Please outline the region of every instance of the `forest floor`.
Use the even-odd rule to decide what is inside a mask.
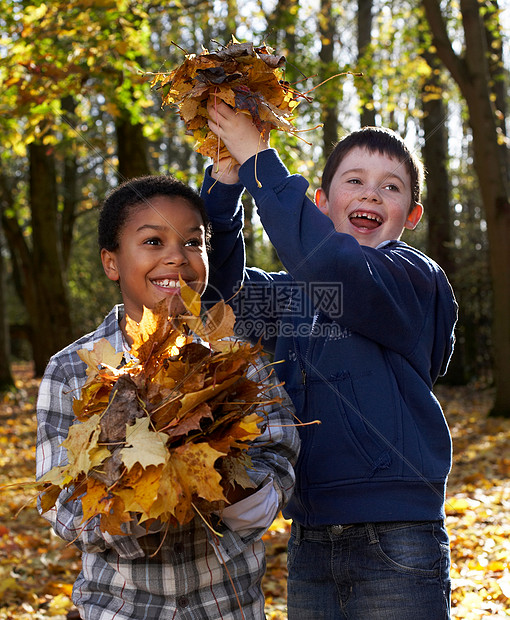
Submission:
[[[454,465],[449,481],[447,501],[447,524],[451,540],[452,560],[452,618],[472,620],[510,618],[510,419],[487,418],[492,397],[491,390],[438,386],[436,393],[443,406],[454,440]],[[14,367],[17,390],[4,395],[0,403],[0,620],[63,620],[77,618],[70,599],[73,582],[79,570],[79,557],[74,547],[67,546],[52,533],[46,521],[38,515],[33,501],[34,491],[25,486],[5,486],[33,480],[35,465],[35,438],[36,432],[35,405],[38,383],[25,364]],[[286,547],[290,523],[279,516],[266,536],[268,568],[264,583],[267,616],[271,620],[284,620],[286,616]]]

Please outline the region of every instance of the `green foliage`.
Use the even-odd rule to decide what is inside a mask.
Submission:
[[[184,55],[228,43],[233,33],[238,39],[271,46],[287,57],[286,78],[300,93],[307,93],[297,110],[296,126],[303,131],[299,138],[276,132],[270,140],[292,172],[303,174],[310,182],[311,190],[319,186],[324,159],[320,121],[327,106],[337,108],[341,135],[359,126],[359,109],[364,102],[375,109],[377,123],[398,129],[418,151],[421,140],[421,85],[430,70],[421,53],[430,46],[430,38],[421,21],[421,7],[414,1],[379,0],[373,7],[372,43],[358,62],[356,35],[357,2],[330,4],[336,30],[329,41],[319,40],[319,4],[292,0],[244,5],[240,15],[235,1],[211,3],[111,0],[42,1],[0,0],[0,200],[3,216],[15,220],[28,247],[31,243],[31,216],[28,191],[29,173],[26,147],[35,140],[44,142],[57,167],[59,224],[63,235],[70,184],[68,173],[69,161],[74,162],[76,173],[71,253],[66,275],[76,333],[91,330],[119,298],[117,289],[103,276],[95,241],[97,206],[117,181],[118,152],[115,131],[115,119],[127,114],[132,124],[142,124],[151,169],[155,172],[170,173],[198,188],[206,161],[193,151],[193,139],[185,134],[183,123],[173,109],[161,109],[161,94],[150,91],[148,73],[170,71],[182,62]],[[480,354],[469,375],[483,375],[489,362],[490,284],[487,275],[487,249],[482,208],[476,193],[469,151],[458,158],[463,164],[450,172],[454,189],[451,220],[457,219],[453,252],[458,269],[454,284],[462,306],[461,339],[466,325],[476,326]],[[250,262],[271,270],[281,267],[255,215],[249,223],[248,249]],[[460,8],[449,1],[443,7],[455,44],[464,45],[459,28]],[[449,80],[441,94],[449,106],[450,120],[462,117],[463,105]],[[404,239],[426,251],[425,223]],[[318,58],[322,43],[332,43],[333,61],[326,65]],[[468,132],[459,122],[451,125],[452,147]],[[10,284],[8,305],[24,314]],[[363,73],[363,77],[340,76],[318,87],[327,77],[341,72]],[[493,15],[495,2],[482,3],[488,19]],[[504,40],[495,26],[493,46],[499,46]],[[73,112],[65,107],[66,98],[73,99]],[[462,205],[458,214],[454,212],[455,205]]]

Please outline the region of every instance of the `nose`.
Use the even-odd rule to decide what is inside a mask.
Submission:
[[[374,187],[365,187],[362,195],[362,201],[381,202],[381,197],[379,189],[379,185]]]
[[[188,264],[189,261],[185,251],[181,244],[175,244],[169,245],[165,254],[164,259],[165,264],[172,265],[181,265]]]

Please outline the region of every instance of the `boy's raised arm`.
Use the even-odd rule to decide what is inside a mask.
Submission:
[[[245,251],[242,231],[244,215],[240,198],[244,188],[239,182],[238,171],[242,163],[257,153],[261,146],[261,135],[249,117],[243,113],[237,112],[219,100],[211,100],[207,108],[210,116],[209,124],[213,132],[223,140],[232,157],[223,158],[212,163],[206,171],[201,192],[213,229],[212,248],[210,255],[210,275],[209,286],[202,299],[209,305],[221,298],[228,300],[237,293],[244,278],[245,258]],[[263,141],[263,148],[267,148],[268,138]]]

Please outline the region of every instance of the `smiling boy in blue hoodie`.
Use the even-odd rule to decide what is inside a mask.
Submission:
[[[241,335],[261,340],[274,354],[280,376],[294,402],[300,423],[320,420],[320,425],[301,426],[302,451],[296,468],[297,486],[284,514],[293,520],[288,555],[288,614],[290,620],[344,619],[369,620],[442,620],[450,617],[449,539],[444,524],[445,487],[451,464],[451,439],[443,413],[431,389],[438,376],[445,373],[453,348],[457,306],[446,276],[433,260],[399,240],[404,229],[414,229],[421,217],[422,165],[409,151],[400,137],[386,129],[366,128],[348,135],[337,144],[324,169],[321,188],[316,191],[315,204],[305,196],[309,184],[300,175],[291,175],[248,117],[221,103],[211,103],[209,126],[223,141],[238,165],[224,159],[207,170],[202,191],[214,230],[209,298],[217,291],[234,305]],[[270,273],[246,267],[242,234],[243,210],[239,199],[245,187],[254,198],[263,225],[287,272]]]

